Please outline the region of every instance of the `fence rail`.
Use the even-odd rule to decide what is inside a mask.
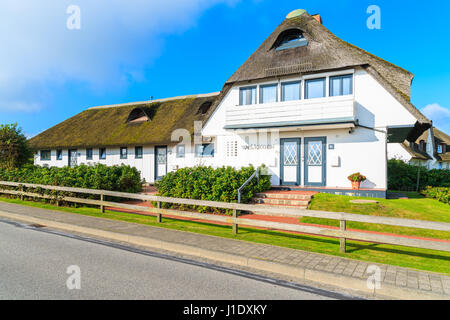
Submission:
[[[388,244],[450,252],[450,243],[445,241],[436,241],[362,232],[346,230],[346,222],[350,221],[425,229],[450,232],[450,223],[385,217],[333,212],[288,208],[272,207],[248,204],[233,203],[175,198],[101,190],[78,188],[0,181],[0,186],[14,187],[14,190],[10,189],[0,188],[0,193],[24,197],[51,199],[68,202],[99,206],[101,211],[104,212],[105,207],[112,207],[143,211],[156,214],[158,222],[161,222],[162,216],[167,215],[174,217],[191,218],[231,224],[234,233],[238,233],[238,225],[266,228],[287,231],[291,231],[323,236],[339,238],[341,252],[345,252],[347,239]],[[250,219],[237,217],[237,210],[276,216],[302,217],[304,216],[340,220],[340,229],[333,229],[309,225],[302,225]],[[210,207],[233,210],[233,216],[224,216],[161,208],[161,203],[167,203]],[[152,208],[105,200],[105,196],[156,202],[158,207]],[[93,199],[79,198],[74,196],[58,195],[58,192],[78,193],[99,196],[99,200]],[[25,190],[25,188],[51,190],[55,191],[56,195],[42,194]]]

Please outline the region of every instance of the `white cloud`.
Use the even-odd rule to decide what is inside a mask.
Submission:
[[[449,132],[450,128],[450,110],[444,107],[443,107],[437,103],[433,103],[426,106],[421,110],[423,114],[433,121],[433,125],[444,130],[444,131]]]
[[[28,98],[23,100],[23,94],[30,91],[48,90],[49,85],[62,85],[70,81],[86,82],[92,89],[110,88],[112,83],[119,88],[127,85],[132,81],[141,81],[143,77],[142,69],[149,65],[161,52],[165,34],[180,34],[194,25],[197,18],[206,10],[220,3],[233,4],[239,0],[112,0],[2,0],[0,4],[0,19],[2,26],[0,30],[0,110],[11,110],[11,101],[16,110],[36,110],[41,101],[32,101]],[[81,30],[69,30],[66,23],[69,16],[66,11],[71,4],[79,5],[81,12]]]

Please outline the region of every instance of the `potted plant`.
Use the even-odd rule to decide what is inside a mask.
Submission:
[[[352,189],[360,189],[360,184],[361,182],[366,180],[366,177],[361,174],[358,172],[356,173],[354,173],[349,176],[348,177],[352,184]]]

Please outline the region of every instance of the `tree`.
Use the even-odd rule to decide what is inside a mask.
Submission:
[[[32,152],[28,145],[27,139],[22,132],[21,128],[18,128],[17,123],[13,124],[0,125],[0,168],[12,169],[13,168],[19,167],[28,162],[32,156]]]

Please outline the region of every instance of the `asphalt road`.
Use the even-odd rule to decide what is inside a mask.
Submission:
[[[182,299],[319,299],[333,299],[346,298],[336,294],[309,287],[283,285],[269,278],[254,277],[250,274],[198,264],[174,257],[160,255],[145,251],[132,250],[109,243],[99,243],[54,233],[45,229],[29,227],[25,225],[0,221],[0,299]],[[67,283],[70,276],[69,284],[75,289],[68,290]],[[78,266],[80,273],[79,283],[77,279]],[[80,283],[80,289],[75,288]]]

